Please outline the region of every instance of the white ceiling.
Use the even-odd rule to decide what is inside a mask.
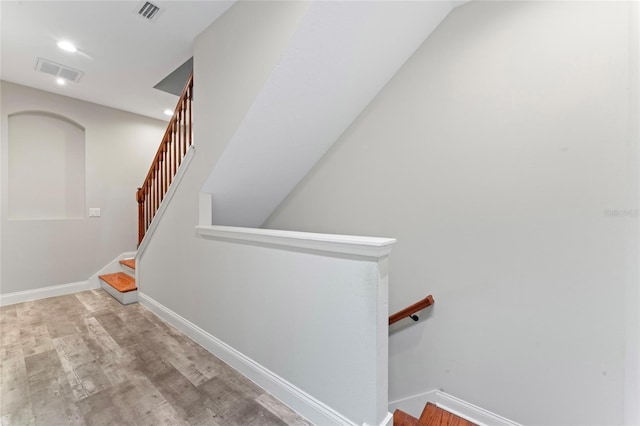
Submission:
[[[143,19],[136,14],[145,1],[14,1],[0,0],[0,79],[7,81],[163,120],[169,120],[163,113],[165,108],[174,109],[178,97],[153,88],[161,80],[191,57],[194,38],[228,9],[235,1],[152,1],[162,9],[154,23]],[[35,71],[36,57],[42,58],[83,71],[84,74],[78,83],[71,82],[63,86],[57,85],[53,76]],[[56,43],[63,39],[75,43],[80,52],[70,53],[58,49]]]

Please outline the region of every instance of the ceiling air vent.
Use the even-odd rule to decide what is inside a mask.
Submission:
[[[65,79],[69,81],[78,82],[82,76],[83,72],[64,65],[59,64],[52,61],[41,58],[37,58],[35,69],[38,71],[51,75],[55,77],[60,77]]]
[[[160,15],[162,11],[159,7],[152,3],[147,1],[141,2],[139,7],[137,11],[138,16],[146,20],[151,21],[155,21]]]

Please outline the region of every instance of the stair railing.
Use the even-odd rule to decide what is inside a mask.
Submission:
[[[389,317],[389,325],[390,325],[406,317],[411,317],[414,321],[418,321],[419,319],[415,313],[429,306],[433,305],[434,301],[432,295],[428,295],[427,297],[401,310],[394,314]]]
[[[187,81],[159,147],[143,184],[137,191],[136,197],[138,204],[138,244],[141,243],[159,208],[177,172],[188,149],[193,144],[192,128],[193,72]]]

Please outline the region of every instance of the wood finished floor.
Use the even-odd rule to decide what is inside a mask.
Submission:
[[[0,417],[2,425],[118,425],[243,425],[310,425],[304,419],[237,372],[139,304],[122,306],[101,289],[0,308]]]

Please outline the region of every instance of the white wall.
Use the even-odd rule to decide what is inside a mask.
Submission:
[[[190,307],[178,313],[215,337],[198,339],[203,333],[194,333],[198,341],[316,424],[357,424],[382,425],[390,417],[387,408],[388,335],[386,329],[388,315],[387,256],[393,240],[297,233],[278,231],[271,233],[249,228],[203,227],[191,250],[191,270],[178,288],[184,293],[180,298]],[[157,289],[157,274],[145,267],[140,273],[142,302],[154,309],[158,300],[148,301],[147,292],[162,296]],[[241,353],[242,358],[224,356],[230,351],[220,350],[217,339]],[[287,383],[283,386],[272,386],[271,374]],[[163,255],[147,250],[142,263],[146,265],[150,257]],[[259,365],[257,373],[267,369],[269,373],[256,376],[255,362]],[[170,265],[174,260],[168,255],[164,261]],[[242,363],[244,356],[252,361]],[[187,326],[187,333],[196,328]],[[315,400],[310,405],[308,395]]]
[[[625,424],[640,424],[640,368],[640,284],[640,272],[638,266],[640,262],[640,221],[636,220],[629,228],[629,237],[627,243],[629,247],[627,251],[628,273],[627,287],[625,293],[625,321],[626,335],[625,374]],[[630,6],[629,31],[629,94],[630,98],[629,107],[629,154],[628,161],[631,172],[629,176],[629,185],[632,192],[635,196],[635,204],[637,208],[640,204],[640,145],[640,115],[640,59],[640,3],[631,1]]]
[[[170,204],[137,262],[138,285],[142,293],[215,336],[220,334],[223,340],[233,335],[248,337],[262,318],[234,313],[244,303],[232,297],[234,290],[231,285],[206,274],[212,265],[224,267],[224,258],[219,257],[222,245],[214,244],[197,237],[195,227],[198,223],[198,201],[200,188],[268,77],[308,7],[306,2],[238,2],[197,38],[194,44],[194,134],[195,154]],[[269,344],[255,335],[255,344]],[[229,305],[220,306],[222,299]]]
[[[259,227],[426,38],[453,8],[452,1],[420,1],[416,2],[376,1],[355,2],[351,1],[314,1],[309,9],[259,94],[203,186],[202,191],[213,194],[213,209],[214,223],[222,225]]]
[[[637,139],[629,130],[638,113],[629,107],[637,93],[629,91],[630,81],[637,86],[638,73],[630,74],[630,60],[638,56],[628,41],[638,26],[637,16],[629,17],[629,2],[471,2],[453,11],[265,224],[269,228],[396,237],[398,241],[390,260],[390,311],[395,311],[431,293],[437,303],[417,324],[400,324],[390,330],[390,400],[438,389],[523,424],[623,424],[626,398],[627,423],[637,422],[637,392],[624,375],[636,373],[638,292]]]
[[[306,2],[239,2],[196,39],[194,47],[194,132],[195,154],[171,201],[152,235],[137,256],[137,277],[143,303],[175,319],[204,339],[203,344],[220,341],[216,347],[232,347],[230,351],[251,359],[246,364],[258,364],[335,410],[343,420],[377,425],[387,421],[387,362],[375,363],[376,359],[387,360],[386,318],[387,314],[386,260],[379,266],[355,256],[345,259],[338,256],[254,245],[222,239],[213,241],[198,236],[195,229],[199,219],[199,190],[268,78],[309,7]],[[289,400],[292,406],[306,416],[313,417],[314,410],[308,404],[296,406]],[[380,280],[385,283],[379,288],[367,284]]]
[[[1,290],[2,294],[85,280],[121,252],[135,250],[137,241],[137,205],[135,199],[136,187],[142,183],[166,127],[164,122],[2,81],[1,85],[2,161],[2,233]],[[101,207],[101,218],[89,218],[86,209],[82,218],[51,220],[10,220],[8,216],[8,125],[8,116],[22,111],[41,111],[63,116],[85,128],[85,207]],[[30,173],[45,182],[48,176],[46,168],[33,168]]]

